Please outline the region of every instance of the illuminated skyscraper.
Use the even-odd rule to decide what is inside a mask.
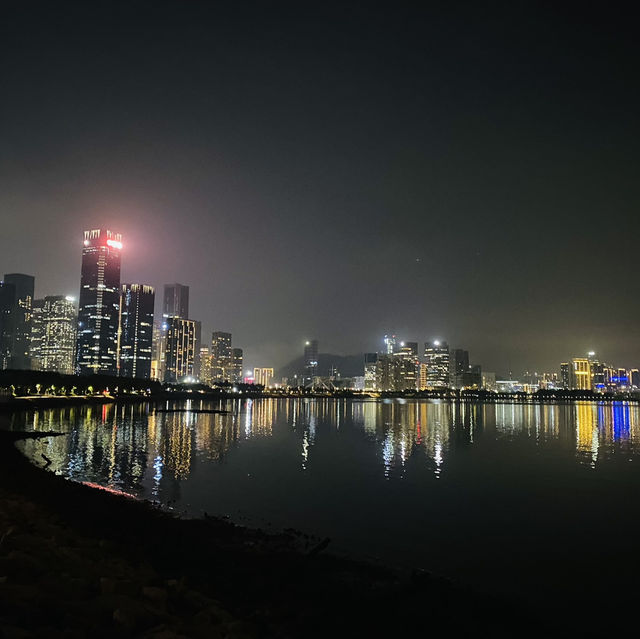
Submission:
[[[120,377],[147,379],[151,378],[151,369],[155,294],[152,286],[137,284],[122,284],[121,288],[120,309],[120,324],[118,346],[119,373]]]
[[[305,369],[304,372],[305,384],[312,384],[314,376],[317,376],[318,362],[318,340],[310,340],[305,342],[304,351],[304,365]]]
[[[267,368],[261,367],[259,368],[254,368],[254,384],[263,386],[266,388],[270,388],[274,373],[274,368]]]
[[[212,333],[212,344],[211,348],[212,362],[212,376],[214,381],[229,381],[233,374],[232,339],[232,334],[220,331],[216,331]]]
[[[39,370],[56,372],[66,374],[73,374],[75,367],[75,358],[77,319],[77,311],[73,297],[57,295],[45,297],[39,316],[41,339],[39,350]]]
[[[232,373],[230,381],[233,383],[237,384],[242,382],[243,360],[243,350],[239,348],[232,348]]]
[[[565,362],[560,364],[560,381],[562,388],[566,390],[571,388],[571,365],[567,362]]]
[[[10,355],[9,368],[23,370],[27,370],[31,368],[29,351],[31,331],[31,316],[34,291],[34,276],[17,273],[4,275],[4,283],[14,287],[15,295],[12,312],[11,331],[9,342]]]
[[[42,370],[41,349],[44,336],[44,324],[42,319],[45,301],[41,298],[39,299],[34,299],[32,306],[31,319],[31,331],[29,353],[32,370]],[[74,333],[77,327],[77,314],[74,323]],[[75,343],[74,345],[74,358],[75,356]],[[75,368],[75,359],[74,361],[74,370]]]
[[[80,374],[117,374],[117,353],[120,295],[120,277],[122,242],[122,236],[107,229],[95,229],[84,232],[84,244],[82,255],[81,286],[79,300],[77,349],[77,367]]]
[[[165,360],[166,346],[166,340],[168,328],[167,320],[163,317],[161,321],[154,321],[152,337],[151,379],[159,381],[164,381],[166,364]]]
[[[445,388],[449,386],[450,382],[450,373],[449,348],[447,342],[436,341],[425,343],[425,352],[424,356],[427,367],[427,383],[429,388]]]
[[[378,391],[376,381],[376,370],[378,358],[378,353],[364,353],[364,391]]]
[[[165,362],[166,360],[165,377],[165,382],[181,382],[193,377],[196,355],[198,330],[196,321],[174,317],[166,318],[167,328]]]
[[[189,319],[189,287],[178,283],[172,284],[164,284],[163,316],[167,318],[172,317],[178,317],[184,319]]]
[[[591,390],[591,365],[589,359],[585,358],[575,358],[572,360],[571,375],[571,388],[575,390]]]
[[[397,351],[396,350],[397,341],[395,335],[385,335],[384,338],[385,349],[384,350],[385,354],[390,355]]]

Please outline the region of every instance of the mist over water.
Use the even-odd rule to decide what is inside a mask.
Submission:
[[[20,443],[27,457],[43,466],[42,453],[52,460],[49,470],[74,480],[92,482],[160,503],[188,516],[225,515],[235,522],[275,529],[290,527],[331,539],[331,550],[400,566],[421,567],[479,588],[522,596],[541,605],[549,599],[605,596],[613,580],[618,588],[634,581],[640,562],[633,548],[640,528],[637,488],[640,477],[640,413],[637,405],[620,403],[514,404],[472,404],[410,400],[364,401],[330,399],[263,399],[232,401],[216,406],[194,402],[175,405],[188,408],[224,407],[232,414],[183,412],[157,413],[147,404],[56,409],[12,415],[11,429],[63,430],[68,436]]]

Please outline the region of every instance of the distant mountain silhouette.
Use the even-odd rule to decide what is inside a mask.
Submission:
[[[363,376],[364,372],[364,354],[348,355],[318,354],[318,360],[317,375],[322,376],[328,376],[333,366],[337,369],[341,377]],[[296,374],[301,375],[304,371],[304,356],[300,356],[281,368],[277,373],[276,380],[278,381],[283,377],[292,377]]]

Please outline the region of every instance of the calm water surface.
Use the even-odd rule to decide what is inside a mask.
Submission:
[[[12,429],[64,430],[69,436],[22,443],[22,449],[40,465],[42,452],[52,460],[51,470],[75,480],[94,482],[126,491],[192,515],[228,515],[236,522],[278,528],[292,527],[332,539],[331,549],[399,565],[419,566],[478,587],[519,594],[534,601],[585,600],[596,602],[638,589],[639,559],[640,416],[638,406],[625,404],[572,403],[560,405],[462,404],[432,401],[383,401],[261,399],[229,402],[223,405],[234,414],[155,413],[149,405],[106,406],[48,410],[12,416]],[[193,402],[189,408],[217,407]]]

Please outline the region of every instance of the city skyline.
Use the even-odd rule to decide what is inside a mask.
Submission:
[[[38,294],[77,294],[77,229],[106,225],[127,237],[122,279],[154,285],[161,298],[163,284],[180,281],[191,287],[190,314],[206,321],[202,331],[233,330],[249,361],[279,367],[297,355],[301,342],[315,337],[333,354],[367,352],[389,331],[417,340],[439,338],[468,347],[491,370],[547,369],[565,352],[602,351],[628,367],[640,358],[640,300],[631,285],[636,259],[631,242],[638,232],[637,135],[638,90],[630,81],[637,52],[631,27],[591,7],[582,8],[579,21],[567,9],[524,4],[487,7],[401,6],[385,12],[359,5],[243,10],[237,7],[160,3],[150,12],[132,6],[90,18],[94,9],[42,7],[28,15],[15,8],[4,14],[9,29],[2,40],[4,66],[0,209],[12,222],[4,225],[0,245],[6,270],[34,274],[38,280]],[[593,266],[574,268],[581,255]]]

